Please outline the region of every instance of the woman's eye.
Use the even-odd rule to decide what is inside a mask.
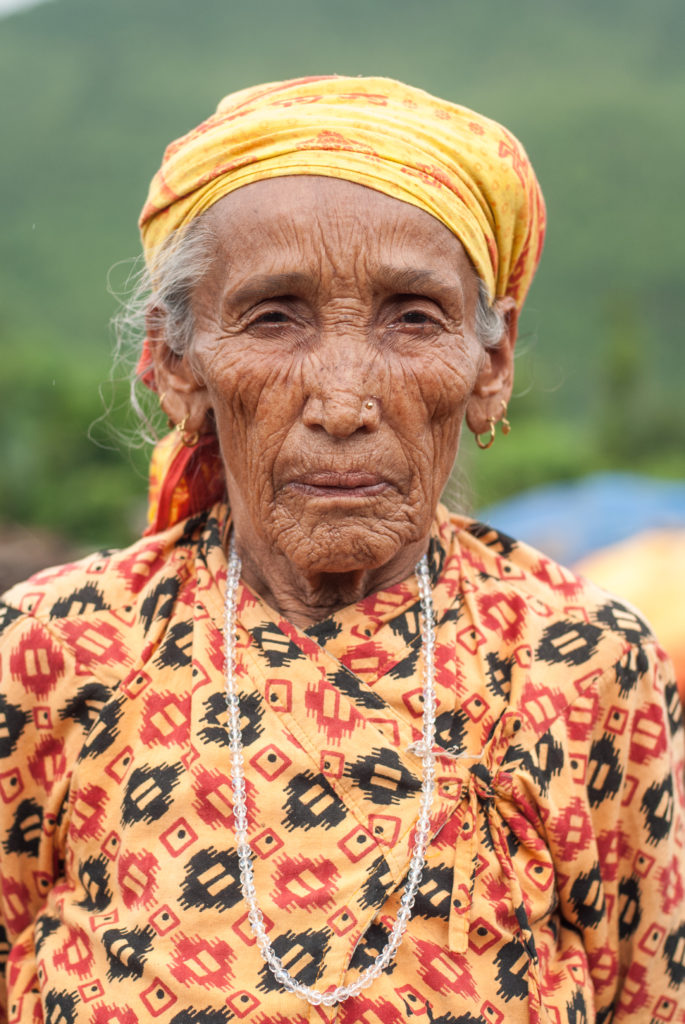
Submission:
[[[400,320],[404,323],[416,326],[424,326],[429,325],[434,326],[436,323],[435,319],[420,310],[410,310],[401,314]]]
[[[265,312],[256,317],[252,322],[252,324],[279,324],[288,322],[289,318],[286,314],[280,311],[273,310]]]

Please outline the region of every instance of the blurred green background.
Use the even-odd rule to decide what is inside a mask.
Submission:
[[[548,203],[549,231],[545,253],[523,317],[511,435],[484,453],[465,435],[453,495],[466,508],[483,505],[535,484],[614,467],[663,476],[682,476],[685,445],[683,267],[685,152],[685,4],[680,0],[516,0],[423,0],[252,0],[248,3],[211,0],[54,0],[0,19],[0,192],[4,203],[0,241],[0,524],[57,530],[76,548],[127,543],[138,534],[144,517],[146,452],[132,456],[111,440],[111,427],[127,426],[125,385],[104,385],[105,400],[117,408],[104,419],[100,391],[110,372],[112,337],[107,325],[117,306],[107,289],[109,267],[138,253],[137,216],[165,145],[206,116],[225,93],[258,82],[317,73],[382,74],[400,78],[501,120],[523,140],[538,174]],[[112,272],[115,288],[124,283],[126,266]]]

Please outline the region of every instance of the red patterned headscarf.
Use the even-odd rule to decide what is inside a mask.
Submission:
[[[492,299],[509,295],[521,307],[539,260],[545,232],[545,207],[539,185],[522,145],[502,126],[468,109],[390,79],[326,76],[262,85],[226,96],[209,119],[167,147],[161,167],[152,181],[139,223],[147,260],[175,232],[181,230],[222,197],[250,182],[297,174],[330,176],[362,184],[425,210],[444,224],[460,240]],[[158,481],[151,493],[151,529],[157,529],[212,502],[223,489],[223,479],[207,469],[210,457],[214,468],[219,452],[205,443],[198,452],[166,441],[153,458],[153,475]],[[145,346],[139,367],[140,376],[154,388],[150,356]],[[190,475],[179,468],[179,459],[188,464]],[[164,492],[173,484],[175,500]]]

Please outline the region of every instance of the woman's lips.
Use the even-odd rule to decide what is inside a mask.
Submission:
[[[318,471],[305,474],[294,479],[290,482],[290,486],[301,492],[314,497],[335,497],[340,498],[369,497],[380,493],[390,485],[387,480],[376,474],[358,471],[339,472],[335,471]]]

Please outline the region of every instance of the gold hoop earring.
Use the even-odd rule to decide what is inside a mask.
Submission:
[[[491,447],[495,439],[495,422],[493,418],[488,419],[489,429],[489,436],[487,441],[482,441],[480,433],[475,433],[474,435],[476,443],[481,450],[485,450]]]
[[[199,432],[197,431],[190,434],[186,434],[186,425],[188,418],[188,414],[186,414],[181,421],[176,424],[175,429],[181,436],[182,443],[187,447],[193,447],[198,443],[199,437]]]
[[[500,422],[501,426],[502,434],[506,436],[510,433],[511,429],[511,425],[507,417],[507,403],[502,400],[501,405],[503,410]]]

